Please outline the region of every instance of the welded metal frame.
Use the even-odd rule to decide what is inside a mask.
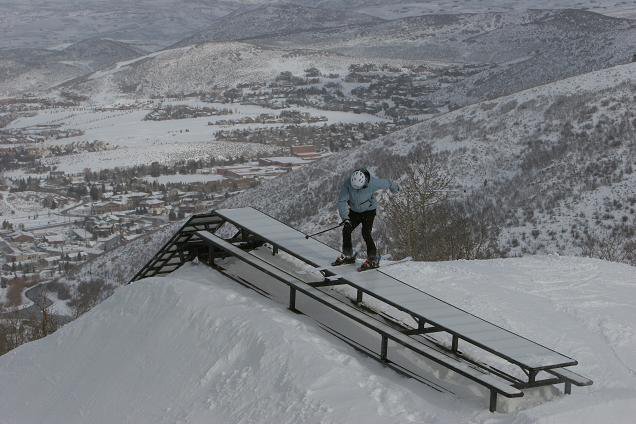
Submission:
[[[576,360],[546,367],[530,367],[473,340],[468,336],[450,330],[406,308],[356,284],[337,274],[337,270],[318,264],[251,230],[243,226],[239,222],[214,211],[206,214],[193,215],[181,228],[135,276],[130,282],[149,277],[171,273],[185,263],[197,257],[213,266],[216,258],[228,257],[228,252],[222,249],[214,248],[197,234],[201,230],[212,234],[228,222],[238,230],[231,238],[224,241],[248,251],[266,243],[272,246],[272,254],[276,255],[279,251],[283,251],[320,271],[324,276],[324,280],[305,284],[308,287],[315,288],[342,285],[348,285],[356,290],[356,303],[361,304],[364,293],[411,316],[418,322],[417,328],[412,328],[402,323],[402,333],[410,337],[425,337],[428,333],[444,332],[451,336],[450,349],[434,339],[430,339],[453,355],[503,379],[510,382],[512,387],[519,389],[565,383],[564,393],[571,394],[571,384],[579,386],[591,385],[592,381],[569,370],[564,367],[578,364]],[[459,340],[472,344],[513,364],[518,365],[527,377],[527,382],[489,365],[465,356],[459,349]],[[295,311],[296,289],[290,286],[289,309]],[[385,359],[388,340],[383,337],[381,343],[380,359]],[[537,374],[542,371],[552,374],[552,378],[536,379]],[[528,340],[535,344],[560,355],[566,356],[505,329],[515,336]],[[267,214],[262,214],[282,224],[287,225]],[[401,281],[405,285],[415,290],[422,291]],[[454,306],[449,305],[463,312],[472,315],[468,312]],[[440,299],[434,298],[442,302],[447,303]],[[496,407],[496,393],[494,403]]]
[[[463,334],[455,332],[424,317],[397,303],[391,301],[371,291],[359,286],[343,277],[338,275],[332,267],[326,267],[322,264],[318,264],[266,238],[257,232],[253,231],[241,226],[240,222],[222,215],[226,221],[237,227],[250,232],[270,244],[274,249],[283,251],[307,264],[317,268],[325,277],[324,285],[347,285],[356,289],[356,303],[362,303],[363,293],[412,316],[415,320],[423,320],[452,336],[451,351],[458,353],[460,339],[518,366],[527,375],[535,375],[540,371],[544,371],[577,365],[577,361],[573,358],[569,361],[544,367],[531,367],[488,346],[478,342]],[[531,342],[545,349],[566,357],[567,356],[527,338],[489,322],[453,305],[448,305],[460,311],[508,332],[513,335]],[[258,212],[283,225],[288,226],[281,221],[262,211]],[[400,281],[403,285],[418,291],[422,291],[405,282]],[[449,303],[427,293],[427,295],[441,302]],[[396,279],[378,269],[376,270],[390,278]],[[529,379],[528,383],[534,386],[535,382]],[[314,240],[328,246],[319,240]],[[323,284],[317,281],[317,285]]]
[[[288,309],[296,313],[303,313],[296,309],[296,299],[298,292],[322,304],[352,320],[380,334],[380,346],[379,359],[386,364],[391,363],[388,353],[389,341],[394,342],[443,366],[489,389],[490,394],[489,411],[496,412],[497,398],[499,394],[509,398],[522,397],[524,392],[511,392],[507,393],[503,391],[504,384],[497,386],[463,370],[458,366],[453,364],[456,360],[445,361],[427,351],[430,347],[424,345],[418,346],[419,342],[409,337],[401,338],[395,334],[403,335],[398,331],[387,330],[387,325],[367,319],[362,319],[354,314],[348,313],[346,309],[337,305],[342,302],[336,300],[332,301],[326,299],[331,297],[298,279],[293,275],[249,253],[229,242],[211,234],[207,236],[201,231],[202,238],[214,248],[225,250],[227,254],[239,260],[273,278],[289,286],[289,298]],[[259,261],[276,270],[276,273],[259,263]]]

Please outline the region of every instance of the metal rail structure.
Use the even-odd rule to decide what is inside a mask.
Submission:
[[[406,348],[487,388],[490,392],[490,411],[495,412],[498,394],[510,398],[523,396],[523,389],[563,383],[565,394],[571,394],[571,385],[582,386],[591,385],[593,381],[568,369],[577,364],[576,360],[498,326],[467,312],[376,269],[358,273],[353,265],[334,267],[328,265],[340,252],[315,239],[307,239],[305,234],[253,208],[215,210],[210,213],[193,216],[133,278],[131,282],[150,277],[168,274],[195,258],[224,272],[223,268],[216,266],[216,259],[232,258],[289,287],[289,309],[298,312],[295,299],[299,293],[330,308],[333,312],[345,317],[379,335],[379,352],[361,347],[334,329],[328,329],[342,339],[391,367],[439,390],[440,386],[410,371],[406,371],[389,358],[389,344]],[[291,270],[268,261],[249,252],[266,244],[270,246],[274,255],[282,251],[296,258],[322,275],[319,281],[306,282]],[[368,314],[360,307],[365,294],[411,316],[418,325],[413,327],[401,321],[383,318],[378,314]],[[329,286],[350,285],[356,292],[356,306],[330,295]],[[474,358],[460,350],[460,342],[471,345],[496,357],[496,363],[488,363]],[[451,341],[448,347],[430,333],[448,334]],[[522,372],[514,375],[499,363],[516,365]],[[257,282],[246,282],[252,288]],[[219,237],[222,232],[227,238]]]

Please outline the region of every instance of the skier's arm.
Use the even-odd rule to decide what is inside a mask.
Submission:
[[[373,191],[375,191],[383,189],[389,189],[392,193],[396,193],[399,192],[399,187],[397,184],[390,180],[386,179],[374,178],[372,181],[372,187]]]
[[[339,215],[342,221],[349,219],[349,209],[348,205],[349,197],[349,193],[347,185],[343,184],[342,188],[341,188],[337,204]]]

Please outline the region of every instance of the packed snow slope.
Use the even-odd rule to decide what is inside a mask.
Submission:
[[[594,379],[594,386],[574,390],[571,396],[562,395],[558,389],[545,389],[529,394],[517,405],[508,405],[509,413],[489,414],[486,400],[472,395],[461,397],[435,392],[423,385],[397,375],[321,330],[312,319],[288,312],[283,305],[263,297],[204,266],[187,265],[167,277],[147,279],[122,288],[96,308],[45,339],[24,345],[0,358],[0,420],[3,424],[56,423],[272,423],[462,423],[597,423],[601,420],[618,424],[632,422],[636,407],[636,268],[585,258],[530,257],[521,259],[397,264],[387,271],[446,300],[501,325],[578,358],[580,372]]]

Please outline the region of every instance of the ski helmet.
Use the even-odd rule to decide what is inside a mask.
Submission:
[[[364,188],[369,182],[368,172],[363,172],[367,170],[361,169],[356,169],[351,175],[350,181],[352,188],[356,189],[356,190]]]

